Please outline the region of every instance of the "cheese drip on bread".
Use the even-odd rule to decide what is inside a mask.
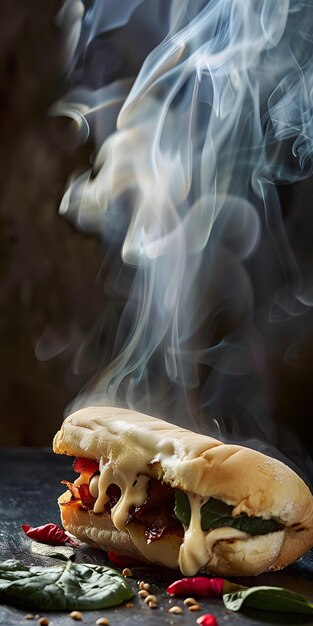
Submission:
[[[125,461],[124,464],[117,465],[112,463],[100,460],[100,476],[98,484],[98,497],[94,506],[94,512],[99,513],[103,512],[104,506],[110,500],[106,492],[109,486],[113,484],[117,485],[121,491],[121,495],[117,503],[111,510],[111,516],[114,526],[119,530],[125,530],[127,520],[129,516],[129,510],[131,506],[141,506],[147,498],[147,489],[150,478],[146,475],[139,473],[133,463]]]
[[[144,474],[145,467],[143,463],[138,464],[131,460],[125,458],[117,464],[104,459],[100,459],[100,474],[98,484],[98,496],[93,509],[95,513],[102,513],[109,499],[106,491],[111,484],[117,485],[121,492],[118,502],[111,510],[111,517],[114,525],[118,530],[129,531],[133,539],[133,532],[127,525],[131,506],[142,506],[147,497],[150,477]],[[249,535],[237,529],[226,527],[218,528],[207,531],[203,531],[201,527],[201,507],[208,499],[194,494],[188,493],[191,511],[189,526],[185,528],[185,537],[180,547],[176,546],[175,555],[169,555],[169,566],[173,568],[173,556],[184,575],[192,576],[203,567],[209,563],[212,556],[214,546],[218,541],[240,539],[247,539]],[[158,558],[158,551],[162,544],[156,541],[153,547],[143,545],[141,540],[140,550],[144,556],[157,562]],[[164,555],[161,556],[164,564]]]
[[[187,576],[193,576],[203,567],[209,563],[212,557],[213,548],[217,541],[239,539],[247,539],[249,535],[237,529],[228,527],[217,528],[207,532],[203,531],[201,527],[201,507],[210,498],[204,498],[195,494],[187,493],[190,505],[191,513],[189,526],[185,530],[185,534],[183,542],[180,548],[178,561],[179,567],[182,573]]]

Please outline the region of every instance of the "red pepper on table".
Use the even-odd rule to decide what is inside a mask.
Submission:
[[[77,543],[76,543],[66,534],[62,528],[53,523],[49,523],[38,527],[32,527],[28,525],[24,524],[21,527],[27,536],[37,541],[51,545],[63,545],[68,542],[73,546],[77,547]]]
[[[222,578],[211,578],[198,576],[198,577],[184,578],[176,581],[167,587],[167,593],[174,595],[178,595],[195,594],[200,596],[213,597],[222,597],[223,593],[225,592],[224,587],[225,580]]]
[[[218,626],[218,624],[216,618],[211,614],[204,614],[197,619],[196,622],[202,626]]]
[[[234,591],[246,589],[247,588],[222,578],[210,578],[203,576],[195,576],[197,577],[184,578],[176,581],[167,587],[167,592],[171,595],[181,595],[192,594],[200,596],[213,597],[222,597],[224,593],[229,593]]]

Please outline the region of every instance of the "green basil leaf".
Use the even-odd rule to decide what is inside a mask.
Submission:
[[[233,611],[238,611],[246,607],[264,610],[303,614],[313,614],[313,604],[307,600],[304,596],[293,592],[287,589],[276,587],[261,586],[259,587],[254,587],[244,590],[235,591],[231,593],[224,594],[223,599],[225,607]]]
[[[260,517],[250,517],[245,514],[241,514],[234,517],[231,515],[233,508],[232,506],[226,504],[220,500],[211,497],[201,508],[201,526],[204,531],[211,529],[209,528],[228,527],[235,528],[251,535],[261,535],[276,531],[278,529],[278,525],[276,521],[272,519],[264,519]]]
[[[220,500],[211,497],[201,508],[201,527],[204,532],[212,528],[227,527],[235,528],[251,535],[261,535],[276,531],[279,527],[276,521],[272,519],[264,519],[260,517],[250,517],[245,514],[241,514],[234,517],[231,515],[233,507],[224,503]],[[189,500],[187,494],[180,490],[176,490],[175,495],[175,507],[174,511],[176,516],[185,527],[189,527],[191,512]]]
[[[189,526],[191,514],[191,510],[189,500],[187,495],[184,491],[176,490],[175,493],[175,505],[174,512],[179,521],[186,527]]]
[[[87,564],[75,564],[70,561],[65,564],[49,567],[27,566],[15,560],[8,560],[0,564],[0,602],[34,610],[56,611],[61,610],[87,610],[102,609],[118,605],[133,597],[133,592],[123,576],[113,569],[99,565]]]

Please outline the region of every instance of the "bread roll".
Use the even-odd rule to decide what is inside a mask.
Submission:
[[[257,574],[266,570],[283,568],[309,550],[313,544],[313,499],[309,489],[300,477],[283,463],[251,449],[236,445],[224,444],[210,437],[198,434],[163,421],[131,410],[108,407],[88,407],[74,413],[67,418],[53,440],[54,452],[100,461],[99,493],[92,511],[78,505],[66,506],[71,494],[67,492],[59,498],[63,526],[73,534],[104,549],[175,568],[179,567],[184,575],[193,575],[201,569],[224,576]],[[188,495],[191,513],[189,525],[184,525],[184,536],[170,531],[157,540],[147,544],[144,524],[128,516],[131,507],[140,507],[146,502],[149,478],[158,480],[176,490],[183,491]],[[259,535],[253,535],[230,526],[202,530],[200,509],[210,497],[231,506],[232,518],[240,515],[276,521],[278,530]],[[106,506],[108,499],[106,492],[109,484],[117,484],[121,491],[120,500],[109,512]],[[85,480],[82,475],[75,484]]]

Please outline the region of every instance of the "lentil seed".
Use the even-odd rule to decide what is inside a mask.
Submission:
[[[177,614],[179,614],[183,613],[183,609],[181,607],[177,606],[173,606],[168,609],[169,614],[170,613]]]
[[[75,611],[74,609],[69,615],[73,620],[80,621],[84,618],[83,617],[80,611]]]
[[[138,593],[138,596],[142,598],[145,598],[149,596],[149,592],[145,590],[141,589]]]
[[[193,604],[189,606],[188,607],[189,611],[193,612],[201,610],[200,609],[200,605],[198,604]]]
[[[148,607],[151,609],[157,608],[158,606],[159,605],[155,602],[150,601],[149,603],[148,601]]]
[[[194,598],[190,597],[188,597],[183,601],[184,605],[189,606],[197,604],[197,602]]]
[[[133,573],[131,569],[126,567],[122,571],[122,575],[125,577],[130,577],[134,574]]]
[[[48,618],[46,617],[41,617],[38,621],[39,626],[48,626],[49,622]]]
[[[97,619],[95,623],[98,626],[109,626],[110,623],[108,619],[104,617]]]
[[[145,590],[149,591],[151,587],[150,583],[144,581],[140,581],[139,584],[140,591],[141,590]]]
[[[157,599],[155,595],[148,594],[150,595],[147,595],[144,601],[147,605],[150,602],[157,603]]]

